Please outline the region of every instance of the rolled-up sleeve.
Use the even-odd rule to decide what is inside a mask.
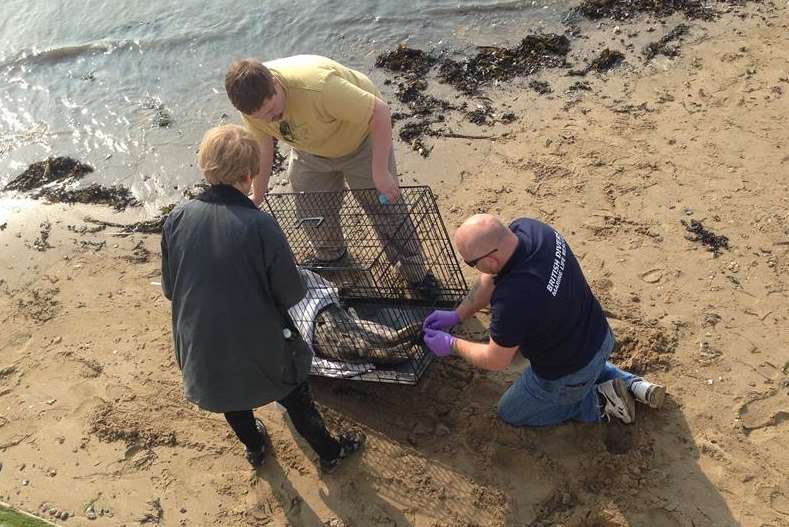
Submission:
[[[261,225],[263,239],[264,257],[270,289],[276,303],[281,309],[286,310],[299,302],[306,295],[306,289],[298,270],[291,250],[284,235],[279,227],[270,217],[266,216]]]
[[[362,125],[369,124],[373,112],[376,96],[337,76],[331,76],[326,82],[323,92],[323,101],[327,113],[336,119]]]

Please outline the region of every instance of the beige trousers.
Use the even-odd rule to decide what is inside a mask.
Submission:
[[[379,238],[390,263],[400,262],[402,275],[412,284],[419,283],[425,276],[424,258],[408,208],[401,200],[392,204],[380,205],[372,179],[372,142],[369,135],[355,152],[338,158],[327,158],[291,149],[288,171],[288,176],[294,192],[342,191],[349,187],[357,203],[362,207]],[[296,206],[299,219],[319,218],[323,221],[303,221],[302,225],[318,260],[335,261],[345,253],[347,246],[342,227],[341,195],[325,197],[311,194],[296,197]],[[394,153],[390,152],[389,167],[390,173],[397,177]],[[349,215],[345,223],[353,219]]]

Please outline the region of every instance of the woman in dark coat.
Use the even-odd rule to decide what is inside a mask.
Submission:
[[[209,130],[202,140],[198,157],[199,166],[210,187],[195,199],[175,208],[165,222],[162,240],[162,283],[165,296],[172,301],[172,322],[177,362],[182,372],[185,397],[205,410],[222,413],[246,449],[247,460],[256,467],[263,463],[265,430],[261,421],[255,418],[252,409],[276,401],[286,408],[295,428],[319,455],[321,468],[330,472],[339,461],[360,447],[364,437],[346,433],[336,439],[329,434],[315,406],[307,380],[312,354],[292,324],[286,310],[303,298],[305,290],[292,255],[283,234],[271,216],[258,210],[248,198],[252,177],[259,172],[260,150],[254,138],[243,127],[228,125]]]

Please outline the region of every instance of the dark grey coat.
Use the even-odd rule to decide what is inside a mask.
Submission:
[[[283,234],[271,216],[259,211],[244,194],[232,187],[220,185],[212,187],[195,199],[174,209],[165,222],[162,238],[162,283],[165,296],[172,301],[172,324],[177,362],[182,371],[185,397],[204,409],[216,412],[248,410],[282,398],[306,379],[312,354],[300,338],[285,341],[282,330],[289,324],[283,315],[305,295],[305,288]]]

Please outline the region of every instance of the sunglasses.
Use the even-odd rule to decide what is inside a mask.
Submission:
[[[487,257],[495,253],[498,249],[496,248],[485,254],[479,257],[472,260],[464,260],[465,264],[473,268],[477,267],[476,266],[482,259]]]
[[[290,142],[294,142],[294,139],[292,135],[291,129],[288,122],[283,120],[279,124],[279,131],[281,135],[286,141]]]

